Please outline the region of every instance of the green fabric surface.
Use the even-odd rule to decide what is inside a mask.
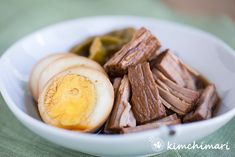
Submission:
[[[235,25],[231,20],[225,17],[212,17],[186,16],[181,13],[178,13],[163,5],[160,1],[154,0],[87,0],[0,0],[0,54],[2,54],[9,46],[22,37],[38,29],[51,24],[65,20],[88,16],[107,15],[133,15],[153,17],[153,18],[169,20],[194,26],[218,36],[232,47],[235,48]],[[67,149],[51,143],[41,138],[24,127],[13,115],[8,108],[2,97],[0,95],[0,157],[68,157],[91,156],[85,154]],[[204,156],[218,157],[221,156],[235,156],[235,119],[233,119],[225,126],[211,135],[201,140],[205,143],[210,143],[212,144],[229,142],[230,150],[228,151],[210,150],[205,151],[199,150],[190,150],[168,151],[162,154],[158,155],[158,157],[172,156],[181,157]]]

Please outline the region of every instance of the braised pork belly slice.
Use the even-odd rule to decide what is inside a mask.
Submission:
[[[131,85],[132,95],[131,101],[132,103],[132,110],[137,121],[137,124],[141,124],[149,122],[153,120],[162,118],[162,117],[166,116],[166,113],[165,108],[162,104],[160,100],[159,92],[158,91],[157,85],[154,80],[149,64],[145,62],[128,68],[128,77]]]
[[[170,104],[164,99],[160,96],[160,99],[162,103],[166,108],[166,113],[169,113],[169,111],[172,111],[180,115],[185,115],[185,113],[181,111],[181,110]]]
[[[143,27],[136,31],[134,35],[133,39],[127,44],[122,47],[122,49],[115,53],[115,55],[109,60],[108,60],[104,66],[105,70],[107,71],[109,75],[114,76],[121,76],[126,73],[129,66],[131,66],[147,61],[153,57],[161,46],[159,40],[153,35],[152,35],[150,31]]]
[[[168,116],[159,120],[149,123],[141,125],[135,127],[123,128],[121,129],[121,133],[127,134],[125,133],[131,133],[143,131],[149,130],[161,127],[162,126],[169,125],[173,125],[180,124],[181,122],[181,120],[176,116],[178,115],[175,114]]]
[[[180,115],[184,115],[190,112],[193,108],[194,104],[191,104],[186,102],[175,96],[168,91],[161,87],[162,86],[158,84],[158,90],[161,97],[164,101],[161,102],[167,107],[167,108],[172,110]]]
[[[165,76],[165,75],[155,68],[152,70],[154,78],[157,83],[161,85],[161,87],[168,91],[175,96],[186,102],[191,104],[195,102],[198,98],[201,92],[197,91],[182,87],[172,81]]]
[[[182,87],[187,88],[194,90],[196,90],[198,89],[197,85],[199,80],[198,79],[198,73],[197,73],[193,70],[187,66],[176,56],[168,49],[167,49],[159,55],[156,59],[156,61],[154,61],[153,66],[154,67],[161,71],[165,76],[177,84]]]
[[[185,116],[183,120],[185,122],[190,122],[202,120],[208,119],[212,117],[212,113],[215,106],[219,100],[216,90],[215,86],[211,84],[204,89],[196,105],[196,109]]]
[[[116,93],[116,97],[114,105],[110,118],[106,124],[104,131],[104,132],[109,133],[114,133],[119,132],[121,128],[126,127],[132,127],[136,126],[136,121],[134,116],[131,110],[131,106],[129,102],[130,96],[130,84],[127,76],[125,74],[123,78],[124,79],[122,79],[118,88],[117,89]],[[115,85],[115,80],[117,85],[120,80],[115,78],[114,83]]]

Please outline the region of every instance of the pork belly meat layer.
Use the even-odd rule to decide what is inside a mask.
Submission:
[[[163,118],[166,114],[166,112],[164,107],[161,102],[158,90],[157,85],[154,80],[149,64],[145,62],[132,67],[128,68],[128,77],[131,85],[132,93],[132,97],[131,99],[133,112],[138,124],[141,124],[149,122],[153,120]]]
[[[107,71],[109,75],[114,76],[121,76],[127,73],[128,66],[132,66],[149,60],[155,55],[156,55],[157,50],[161,47],[159,40],[153,35],[152,35],[150,31],[143,27],[136,31],[134,35],[133,39],[127,44],[123,46],[121,50],[120,50],[109,60],[108,60],[104,66],[105,70]]]
[[[119,132],[120,129],[124,127],[132,127],[136,126],[136,121],[134,116],[131,110],[131,106],[129,102],[131,92],[130,89],[130,84],[127,76],[125,74],[121,82],[119,78],[118,78],[114,80],[114,84],[113,85],[119,84],[119,80],[120,82],[120,84],[117,88],[116,86],[116,96],[114,105],[110,118],[107,123],[104,130],[106,133]]]
[[[208,119],[212,117],[212,113],[215,106],[218,103],[219,99],[219,98],[217,94],[216,89],[214,85],[210,84],[204,89],[196,105],[197,105],[195,111],[193,111],[186,115],[183,120],[185,122],[190,122],[202,120]]]
[[[200,93],[201,92],[197,91],[182,87],[177,84],[169,79],[161,72],[155,68],[152,70],[155,81],[159,81],[160,84],[161,82],[163,86],[169,90],[172,94],[181,99],[189,103],[193,103],[197,100],[200,95]]]
[[[162,73],[157,69],[155,68],[152,70],[155,81],[157,83],[159,92],[161,99],[161,100],[165,107],[179,114],[180,115],[185,115],[190,112],[193,108],[195,104],[196,100],[197,101],[200,94],[200,92],[199,91],[195,91],[187,88],[182,87],[169,79]]]
[[[153,66],[154,67],[161,71],[165,76],[174,82],[182,87],[187,88],[194,90],[196,90],[198,89],[197,85],[198,85],[198,76],[199,74],[187,66],[176,56],[168,49],[163,52],[157,57],[155,62]]]

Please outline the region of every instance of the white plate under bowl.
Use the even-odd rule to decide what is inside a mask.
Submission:
[[[37,134],[46,139],[52,142],[65,147],[94,155],[105,156],[128,156],[145,155],[159,153],[158,149],[154,149],[153,141],[149,138],[160,138],[164,141],[180,143],[188,143],[206,136],[210,134],[228,122],[235,114],[235,57],[235,53],[231,48],[221,41],[210,35],[201,31],[174,23],[146,18],[127,16],[105,16],[101,17],[95,17],[78,19],[57,24],[38,31],[24,38],[17,42],[8,49],[1,58],[0,74],[0,88],[4,99],[12,112],[24,125]],[[103,34],[112,30],[122,28],[128,26],[133,26],[137,28],[143,26],[151,30],[159,39],[163,46],[171,49],[188,64],[199,71],[211,81],[215,84],[222,99],[222,104],[216,117],[212,119],[188,124],[174,126],[170,128],[166,127],[149,131],[124,135],[105,135],[87,134],[56,128],[43,123],[37,115],[37,111],[28,90],[27,85],[28,77],[33,65],[41,58],[52,53],[61,52],[65,52],[75,44],[93,35]],[[171,129],[175,131],[174,135],[168,134]]]

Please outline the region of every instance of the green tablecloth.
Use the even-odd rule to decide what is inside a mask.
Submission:
[[[187,17],[179,13],[174,12],[165,6],[159,1],[155,0],[117,0],[115,1],[109,0],[31,0],[0,0],[0,55],[14,42],[20,38],[40,28],[60,21],[87,16],[108,15],[133,15],[146,16],[174,21],[191,25],[202,29],[216,35],[227,43],[232,47],[235,48],[235,26],[230,19],[223,17]],[[89,156],[85,154],[60,147],[49,142],[41,138],[24,127],[12,114],[7,107],[2,97],[0,95],[0,157],[66,157]],[[169,151],[157,156],[161,157],[166,156],[211,156],[215,157],[224,156],[235,156],[235,118],[223,128],[211,135],[203,139],[204,142],[213,144],[218,143],[224,143],[229,142],[230,147],[230,151],[206,150],[208,151],[191,150]]]

